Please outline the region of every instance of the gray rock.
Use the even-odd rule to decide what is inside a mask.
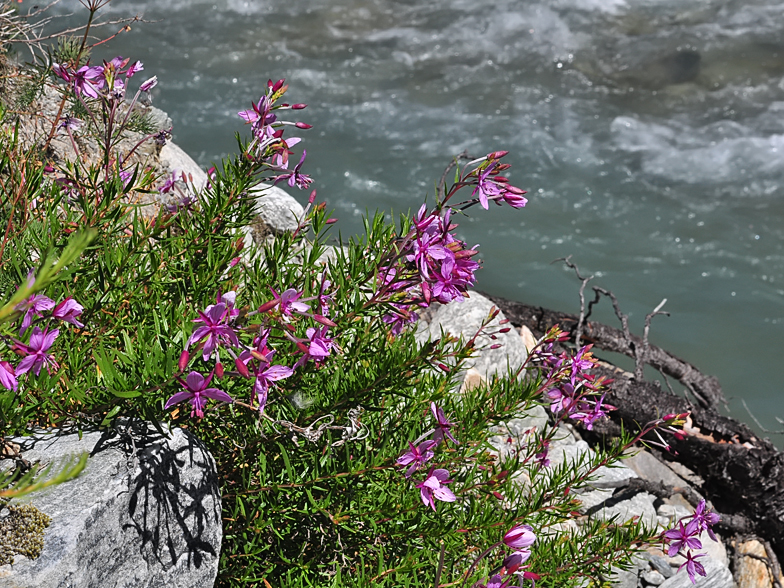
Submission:
[[[474,367],[487,379],[491,379],[494,375],[503,376],[507,374],[508,368],[516,369],[525,361],[527,354],[523,340],[513,329],[505,333],[497,333],[502,328],[510,326],[509,324],[501,325],[500,321],[506,318],[500,312],[476,339],[476,354],[464,364],[466,369]],[[441,329],[455,336],[461,336],[466,340],[474,336],[494,305],[490,300],[478,293],[471,291],[467,300],[457,301],[441,306],[435,311],[429,323],[422,322],[418,325],[417,340],[423,342],[429,338],[434,339],[441,337]],[[501,346],[493,350],[489,348],[497,344]],[[489,334],[495,334],[496,340],[490,338]]]
[[[674,472],[667,466],[646,450],[640,450],[635,454],[628,457],[623,460],[624,464],[636,472],[641,478],[655,482],[659,482],[676,487],[683,487],[688,486],[688,483]]]
[[[706,573],[705,577],[699,576],[695,576],[696,584],[692,584],[685,568],[660,584],[660,588],[692,588],[693,586],[697,588],[737,588],[732,576],[727,566],[718,561],[707,558],[701,558],[698,560],[704,566]]]
[[[208,178],[206,172],[184,151],[179,146],[172,142],[167,142],[161,149],[158,155],[161,169],[168,174],[176,172],[179,174],[183,172],[191,177],[193,181],[193,186],[198,192],[206,186]]]
[[[637,555],[632,558],[631,567],[625,570],[618,568],[613,568],[612,575],[610,579],[613,588],[637,588],[638,584],[638,579],[644,571],[648,569],[648,563],[641,555]]]
[[[606,506],[595,513],[595,517],[603,519],[608,519],[617,516],[619,522],[624,522],[638,516],[647,526],[655,528],[658,522],[656,511],[653,505],[655,498],[653,495],[643,492],[629,499],[619,502],[611,506]]]
[[[648,552],[643,554],[652,567],[666,579],[673,576],[674,572],[668,560],[660,555]]]
[[[76,433],[59,435],[48,433],[14,441],[22,445],[24,458],[32,462],[57,463],[67,457],[87,452],[91,454],[86,467],[78,478],[27,496],[19,501],[31,503],[53,520],[45,532],[43,552],[35,561],[18,556],[14,564],[0,567],[0,588],[179,588],[212,587],[216,577],[222,537],[222,523],[218,480],[214,459],[190,433],[176,428],[168,439],[151,429],[141,428],[120,435],[113,431],[85,432],[80,440]]]
[[[304,209],[299,202],[282,189],[276,186],[261,184],[257,184],[251,191],[251,195],[255,197],[254,211],[257,216],[252,226],[254,242],[261,244],[264,238],[269,234],[273,235],[295,230],[304,215]]]
[[[649,585],[658,586],[664,582],[666,578],[659,572],[655,570],[650,570],[643,573],[642,577],[645,582]]]
[[[150,105],[145,107],[140,107],[149,121],[156,131],[167,130],[171,129],[173,126],[172,120],[166,112],[154,106]]]

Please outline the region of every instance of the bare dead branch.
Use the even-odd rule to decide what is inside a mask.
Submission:
[[[646,361],[649,347],[649,340],[648,340],[651,322],[653,317],[659,314],[669,316],[669,313],[661,311],[661,308],[666,304],[667,300],[666,297],[652,312],[646,315],[642,345],[640,348],[635,349],[635,377],[638,381],[643,379],[643,372],[644,362]]]
[[[584,292],[588,282],[596,276],[592,276],[585,278],[580,274],[579,269],[571,260],[571,255],[564,258],[555,259],[552,263],[563,261],[565,265],[573,270],[581,283],[579,291],[580,305],[580,311],[575,338],[575,345],[579,348],[581,344],[584,323],[586,319],[585,298]],[[594,302],[599,301],[595,299]]]

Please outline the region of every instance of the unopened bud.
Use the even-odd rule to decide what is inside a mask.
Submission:
[[[303,109],[307,107],[307,104],[302,103],[298,103],[291,106],[291,108],[295,110],[299,110]]]
[[[258,308],[258,312],[260,313],[264,313],[269,311],[277,306],[279,302],[279,300],[275,299],[272,300],[267,302],[262,305]]]
[[[330,218],[325,221],[325,224],[329,224],[328,225],[336,223],[339,220],[336,218]]]
[[[487,157],[488,160],[495,159],[500,159],[507,155],[510,152],[506,151],[496,151],[488,154]]]
[[[278,92],[283,86],[285,82],[285,80],[283,79],[279,79],[272,87],[272,89],[273,93]]]
[[[184,371],[187,366],[189,362],[189,353],[187,349],[181,353],[178,363],[178,368],[180,372]]]
[[[310,204],[312,205],[315,200],[316,196],[316,191],[314,188],[311,193],[308,200],[308,204]]]
[[[317,322],[328,327],[337,327],[337,324],[332,321],[328,318],[317,314],[313,314],[311,318]]]
[[[157,76],[153,76],[153,77],[149,79],[142,84],[140,88],[140,91],[145,92],[147,92],[157,85]]]
[[[239,358],[235,358],[235,366],[237,370],[242,376],[246,378],[250,377],[250,373],[248,369],[246,364],[241,360]]]
[[[492,349],[497,349],[503,346],[500,343],[498,344],[491,345],[489,349],[494,350]]]
[[[294,124],[297,128],[304,129],[309,129],[313,126],[306,123],[300,122],[298,122]]]
[[[219,379],[223,377],[224,373],[224,369],[222,363],[218,362],[215,368],[215,372],[216,374]]]

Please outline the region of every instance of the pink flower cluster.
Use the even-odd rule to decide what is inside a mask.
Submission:
[[[312,126],[302,122],[293,122],[278,120],[277,110],[300,110],[305,108],[306,104],[275,104],[288,90],[283,79],[276,82],[268,81],[266,92],[250,109],[238,112],[238,116],[252,126],[253,139],[246,152],[247,156],[261,163],[274,174],[271,179],[275,184],[284,181],[291,187],[306,188],[312,183],[312,179],[300,171],[307,155],[304,149],[300,160],[293,169],[289,170],[289,158],[293,153],[290,149],[301,141],[300,137],[283,138],[284,126],[294,126],[299,129],[308,129]]]
[[[537,574],[525,569],[529,566],[524,565],[531,556],[530,547],[536,542],[536,535],[530,525],[514,525],[496,546],[503,544],[514,551],[504,558],[500,571],[494,574],[485,583],[477,582],[472,588],[509,588],[513,582],[521,582],[518,586],[522,586],[522,580],[530,579],[533,583],[541,577]]]
[[[411,229],[400,241],[388,261],[379,268],[379,280],[377,296],[390,302],[390,312],[384,319],[390,326],[393,334],[398,334],[405,326],[418,320],[417,308],[426,308],[434,301],[445,303],[463,299],[468,289],[476,283],[475,273],[481,266],[474,258],[478,253],[477,246],[469,247],[453,233],[458,226],[451,221],[455,210],[464,210],[479,203],[487,210],[489,200],[499,205],[505,202],[515,208],[524,207],[527,201],[521,196],[526,192],[508,184],[508,179],[497,174],[511,166],[498,162],[508,152],[498,151],[470,163],[435,208],[430,212],[424,203],[412,221]],[[461,189],[472,186],[473,192],[468,199],[453,206],[447,204]]]
[[[459,444],[452,434],[450,430],[455,424],[447,419],[442,409],[431,401],[431,411],[436,421],[436,426],[428,434],[431,438],[423,441],[417,445],[409,442],[409,449],[398,458],[396,464],[402,466],[408,466],[405,472],[405,477],[409,478],[421,468],[425,467],[427,462],[435,456],[434,449],[446,439]],[[453,481],[449,479],[449,472],[445,469],[431,467],[423,480],[414,486],[420,490],[421,499],[425,506],[430,506],[435,512],[436,508],[435,500],[450,502],[456,501],[456,495],[446,486]]]
[[[607,416],[607,412],[616,408],[604,403],[605,394],[598,394],[601,387],[607,381],[599,381],[589,372],[595,365],[597,361],[590,352],[592,345],[583,346],[573,354],[566,351],[558,353],[554,352],[555,340],[550,341],[534,349],[534,355],[543,366],[545,371],[545,381],[542,387],[546,401],[550,401],[550,409],[553,414],[562,419],[570,419],[581,422],[590,431],[596,421]]]
[[[249,405],[257,404],[260,413],[265,409],[270,388],[278,381],[290,377],[296,369],[311,362],[318,368],[331,354],[336,345],[328,330],[337,325],[328,318],[331,283],[323,276],[317,296],[302,298],[303,293],[292,288],[279,293],[271,288],[272,299],[254,311],[243,314],[245,318],[257,317],[261,319],[251,331],[246,327],[241,330],[235,321],[241,312],[236,307],[236,292],[232,291],[218,296],[215,304],[207,306],[194,321],[196,327],[189,338],[178,365],[181,374],[187,369],[192,359],[190,350],[199,351],[203,362],[214,362],[212,368],[206,376],[197,371],[191,371],[184,381],[178,377],[183,390],[171,396],[165,404],[165,410],[187,399],[192,405],[191,416],[203,417],[207,399],[230,403],[234,401],[224,390],[207,387],[215,375],[219,379],[229,375],[253,380],[253,396]],[[282,334],[277,338],[292,342],[301,356],[293,367],[274,363],[276,350],[272,348],[273,330]],[[320,326],[306,328],[304,337],[294,336],[295,326],[303,318],[309,318]],[[235,369],[226,372],[222,361],[229,357]],[[314,300],[320,312],[313,312],[308,303]],[[249,332],[255,332],[250,343],[243,341]]]
[[[53,355],[49,352],[60,332],[58,328],[51,328],[51,319],[69,323],[79,328],[85,327],[78,319],[84,308],[72,298],[68,296],[58,304],[44,295],[33,294],[15,306],[21,320],[19,327],[19,337],[27,337],[27,343],[15,338],[6,340],[12,351],[22,358],[15,368],[9,361],[0,361],[0,385],[15,392],[18,388],[18,377],[31,372],[38,376],[43,366],[50,373],[58,369],[59,365]],[[34,281],[31,273],[28,281],[32,285]],[[45,320],[43,331],[40,326]]]
[[[102,66],[94,66],[86,65],[76,69],[66,64],[54,64],[52,69],[56,75],[68,83],[77,95],[95,99],[105,97],[115,101],[121,101],[125,99],[128,80],[143,69],[143,65],[139,60],[131,63],[129,59],[118,56],[108,62],[104,61]],[[149,92],[157,83],[157,75],[142,83],[139,92]]]
[[[703,549],[699,536],[705,531],[713,541],[718,541],[712,527],[720,521],[720,516],[706,507],[706,501],[702,500],[695,510],[694,514],[679,520],[675,527],[665,532],[662,537],[664,542],[668,544],[667,553],[669,557],[674,557],[684,551],[685,562],[679,567],[678,572],[685,567],[692,583],[696,583],[696,575],[707,576],[704,567],[697,559],[706,555],[702,553],[695,553],[691,550]]]

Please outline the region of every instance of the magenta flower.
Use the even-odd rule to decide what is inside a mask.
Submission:
[[[204,409],[209,398],[219,401],[229,403],[233,402],[232,398],[224,392],[216,388],[208,388],[210,382],[213,376],[212,371],[206,379],[199,372],[193,371],[189,373],[184,382],[178,379],[185,389],[175,394],[168,399],[164,407],[165,410],[185,400],[189,400],[192,406],[191,417],[195,415],[200,418],[204,418]]]
[[[503,566],[506,570],[508,574],[514,574],[530,557],[532,552],[528,549],[523,549],[514,552],[506,557],[503,561]]]
[[[449,439],[458,446],[459,442],[451,435],[450,429],[455,423],[449,421],[446,417],[442,409],[435,404],[435,402],[431,402],[431,411],[437,422],[437,427],[434,436],[435,443],[440,443],[445,437]]]
[[[482,207],[486,210],[488,209],[488,198],[494,199],[502,194],[503,190],[490,176],[498,162],[494,162],[487,167],[478,177],[478,183],[471,195],[472,197],[477,196]]]
[[[12,366],[6,361],[2,361],[0,364],[0,384],[7,389],[10,390],[16,391],[18,387],[18,383],[16,377],[13,366]]]
[[[231,310],[224,302],[209,306],[204,312],[198,312],[200,318],[194,320],[195,323],[203,323],[193,333],[189,339],[188,346],[199,343],[206,338],[202,352],[204,361],[208,360],[214,351],[221,346],[231,346],[238,347],[239,343],[235,331],[228,323]]]
[[[15,342],[14,349],[25,356],[16,368],[16,375],[17,377],[32,370],[38,376],[42,366],[46,366],[47,372],[51,373],[51,368],[57,369],[59,366],[51,354],[47,353],[59,333],[59,329],[41,331],[39,327],[35,326],[31,333],[29,345],[25,345],[19,342]]]
[[[140,87],[140,92],[149,92],[152,88],[156,86],[158,81],[157,76],[153,76],[153,77],[149,79],[142,83]]]
[[[143,70],[143,66],[142,62],[138,60],[132,64],[128,69],[125,74],[126,78],[130,78],[136,73]]]
[[[693,520],[697,521],[700,532],[707,531],[710,537],[714,541],[719,541],[712,530],[712,526],[718,523],[721,519],[720,515],[710,510],[711,509],[706,510],[706,502],[703,498],[695,510],[693,517]]]
[[[678,522],[678,527],[670,530],[664,533],[664,537],[670,541],[668,552],[668,557],[673,557],[680,552],[683,547],[690,549],[702,549],[701,541],[697,537],[700,533],[699,522],[695,519],[693,519],[684,527],[682,520]]]
[[[73,325],[79,328],[83,328],[85,326],[76,318],[83,313],[83,307],[72,298],[71,297],[67,297],[55,307],[52,313],[53,317]]]
[[[432,449],[437,445],[436,441],[431,440],[427,440],[416,446],[409,441],[409,450],[403,454],[397,459],[396,464],[405,466],[411,464],[405,473],[405,478],[410,478],[412,474],[434,456]]]
[[[527,525],[515,525],[504,535],[503,540],[504,544],[513,549],[520,550],[531,546],[536,540],[536,536],[531,526]]]
[[[71,79],[74,87],[74,91],[78,94],[83,94],[91,98],[99,98],[98,91],[105,85],[105,81],[103,77],[104,68],[100,66],[90,67],[86,65],[76,71],[73,75]]]
[[[256,379],[254,385],[254,389],[257,395],[257,399],[259,404],[259,412],[262,413],[267,402],[269,388],[272,382],[290,377],[293,373],[293,369],[289,367],[281,365],[268,365],[268,366],[255,372]]]
[[[270,288],[275,299],[278,303],[280,313],[285,317],[291,317],[293,312],[300,314],[304,314],[310,311],[309,305],[298,301],[302,294],[293,288],[289,288],[279,295],[277,293],[274,289]]]
[[[435,512],[436,508],[434,499],[446,502],[452,502],[456,501],[456,497],[452,491],[444,486],[453,481],[448,479],[449,473],[446,469],[430,469],[426,479],[415,486],[420,489],[421,499],[426,506],[430,506]]]
[[[487,580],[487,584],[478,583],[475,588],[509,588],[511,581],[515,578],[511,576],[504,580],[499,574],[495,574]]]
[[[295,364],[295,368],[305,364],[309,360],[313,360],[318,366],[329,356],[334,345],[334,339],[327,336],[329,328],[325,326],[318,328],[311,327],[306,330],[306,334],[308,338],[304,343],[306,350],[301,358]]]
[[[685,566],[690,579],[693,584],[696,584],[696,580],[695,575],[699,575],[704,577],[707,575],[703,565],[695,560],[700,557],[705,557],[706,555],[701,553],[694,555],[690,550],[685,554],[686,560],[678,569],[678,573]]]
[[[306,189],[312,182],[312,178],[305,174],[299,173],[306,157],[306,150],[303,150],[302,156],[299,162],[291,172],[278,175],[273,183],[276,184],[281,181],[287,180],[287,184],[291,187],[295,186],[301,189]]]
[[[592,430],[593,424],[595,421],[607,416],[607,411],[615,409],[612,406],[603,404],[605,396],[603,393],[600,399],[593,401],[593,407],[590,411],[588,409],[590,405],[584,402],[580,404],[580,412],[577,412],[570,415],[573,419],[581,421],[585,425],[588,430]]]
[[[33,321],[35,317],[42,317],[42,311],[49,310],[55,306],[54,301],[43,295],[36,294],[27,298],[16,306],[14,310],[25,311],[22,321],[20,331],[20,336],[24,334]]]

